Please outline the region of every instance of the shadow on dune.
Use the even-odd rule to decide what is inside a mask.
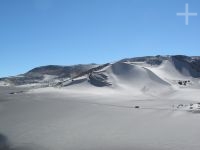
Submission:
[[[9,150],[9,146],[7,137],[5,135],[1,134],[0,135],[0,150]]]
[[[25,144],[17,146],[15,146],[11,144],[6,136],[0,133],[0,150],[47,150],[47,149],[37,145],[33,144]]]

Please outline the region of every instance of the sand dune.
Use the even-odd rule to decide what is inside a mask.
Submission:
[[[200,94],[199,90],[200,86],[200,81],[198,77],[198,69],[195,69],[193,62],[190,65],[189,62],[194,61],[193,58],[183,57],[164,57],[159,56],[153,57],[129,59],[100,66],[97,68],[91,68],[74,77],[57,77],[54,71],[54,76],[47,74],[42,75],[46,77],[36,83],[31,79],[31,83],[9,86],[10,80],[1,79],[0,94],[0,150],[100,150],[177,150],[199,150],[200,145],[199,140],[200,133],[199,129],[200,123]],[[47,71],[42,69],[43,73]]]

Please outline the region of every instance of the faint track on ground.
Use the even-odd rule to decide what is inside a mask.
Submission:
[[[172,111],[172,112],[176,111],[187,112],[187,110],[183,110],[172,108],[165,108],[151,107],[143,107],[139,106],[139,108],[136,108],[134,107],[139,105],[132,106],[124,105],[108,104],[103,103],[89,102],[79,102],[82,103],[92,104],[94,105],[105,106],[119,108],[133,109],[138,110],[155,110],[168,111]]]

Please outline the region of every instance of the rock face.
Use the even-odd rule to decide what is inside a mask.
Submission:
[[[184,56],[178,55],[180,56],[173,56],[172,55],[171,60],[178,71],[187,76],[191,76],[195,78],[196,78],[200,77],[200,57],[192,57]]]
[[[97,74],[95,73],[91,73],[89,76],[89,81],[92,85],[100,87],[112,85],[108,80],[108,76],[102,73]]]

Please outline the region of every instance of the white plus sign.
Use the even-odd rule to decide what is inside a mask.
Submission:
[[[189,6],[186,2],[185,7],[186,10],[185,13],[177,13],[177,16],[185,16],[185,24],[188,25],[189,23],[189,16],[197,16],[197,13],[189,13]]]

